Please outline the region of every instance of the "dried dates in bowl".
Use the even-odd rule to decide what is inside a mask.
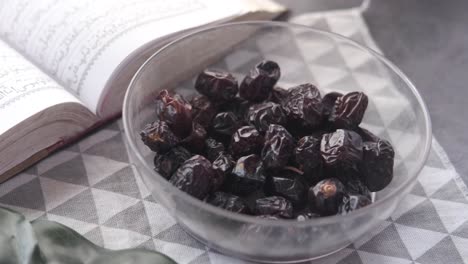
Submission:
[[[143,128],[140,134],[143,143],[155,152],[154,169],[177,188],[212,205],[233,212],[271,219],[290,219],[304,221],[323,216],[345,214],[371,204],[370,193],[382,190],[393,180],[394,151],[390,142],[380,138],[360,126],[368,105],[368,95],[357,91],[344,94],[336,92],[321,94],[320,89],[312,84],[306,83],[285,89],[275,86],[281,75],[280,65],[272,61],[261,61],[241,80],[237,80],[232,73],[215,69],[207,69],[198,75],[195,86],[199,94],[188,100],[180,95],[166,90],[161,91],[155,99],[155,110],[154,121]]]

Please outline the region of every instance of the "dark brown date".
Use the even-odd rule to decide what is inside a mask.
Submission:
[[[215,106],[208,98],[208,97],[202,95],[198,95],[193,98],[190,102],[192,106],[192,111],[193,121],[200,124],[201,125],[206,129],[210,128],[213,119],[217,112],[217,108]]]
[[[296,147],[294,151],[295,157],[296,162],[300,167],[306,174],[312,174],[311,171],[318,169],[322,164],[322,159],[320,151],[321,137],[317,136],[305,136],[299,140]]]
[[[368,105],[368,97],[364,93],[360,92],[352,92],[337,98],[334,105],[333,109],[330,115],[329,120],[336,128],[345,128],[352,129],[358,126],[361,122]]]
[[[224,152],[223,152],[212,162],[212,167],[215,173],[212,183],[212,191],[216,191],[219,190],[224,183],[226,178],[229,176],[232,170],[236,163],[232,157],[228,154]]]
[[[226,71],[212,69],[208,69],[199,74],[196,80],[195,89],[200,93],[208,97],[213,100],[218,100],[227,101],[235,97],[238,91],[238,83],[234,76]]]
[[[205,141],[207,134],[206,129],[205,131],[204,127],[197,123],[193,122],[192,125],[192,129],[190,135],[181,141],[182,145],[192,152],[194,153],[201,154],[203,153],[205,146]]]
[[[370,191],[375,192],[379,191],[386,187],[391,182],[393,178],[394,152],[393,148],[389,142],[381,139],[376,142],[365,142],[363,145],[363,160],[361,168],[361,179],[365,185],[369,188]]]
[[[329,117],[332,112],[336,101],[339,97],[343,96],[344,95],[338,92],[330,92],[324,96],[322,100],[323,108],[322,115],[325,120],[328,120]]]
[[[339,209],[343,202],[343,199],[347,197],[344,186],[338,179],[334,178],[330,178],[321,181],[314,186],[309,189],[308,195],[310,207],[312,211],[317,212],[321,215],[324,216],[334,215],[338,213]]]
[[[212,138],[209,138],[205,140],[205,151],[207,155],[207,157],[210,161],[214,161],[225,149],[224,145],[220,142]]]
[[[255,126],[259,131],[263,132],[267,130],[270,124],[275,124],[284,125],[286,122],[286,118],[280,105],[272,102],[266,102],[258,104],[252,105],[248,110],[246,119],[249,124]]]
[[[298,174],[296,177],[286,177],[276,176],[268,177],[265,187],[265,193],[268,195],[274,195],[281,196],[287,199],[292,202],[295,207],[301,207],[305,204],[307,195],[307,191],[308,189],[303,179],[302,180]]]
[[[264,146],[262,150],[262,159],[265,167],[269,169],[284,167],[288,162],[290,158],[293,154],[295,143],[293,138],[285,128],[279,125],[271,124],[268,129],[265,136],[265,142]]]
[[[155,103],[156,115],[159,119],[166,122],[172,130],[174,134],[181,138],[188,136],[191,130],[192,122],[192,107],[181,95],[172,93],[167,90],[162,90],[156,97]]]
[[[259,102],[264,100],[268,98],[273,87],[281,76],[280,69],[278,64],[272,61],[263,61],[258,64],[245,77],[240,86],[239,93],[241,97],[249,101],[255,102]]]
[[[140,133],[141,139],[145,145],[149,147],[152,151],[160,153],[166,152],[178,144],[180,140],[171,130],[166,122],[162,121],[157,121],[146,125]]]
[[[338,129],[336,132],[323,135],[320,149],[323,160],[326,166],[338,168],[355,168],[362,159],[362,140],[360,136],[356,133],[352,131],[342,129]]]
[[[251,155],[245,156],[238,159],[236,163],[228,180],[227,188],[234,194],[243,195],[247,195],[263,187],[266,179],[260,158],[258,155],[253,154]]]
[[[179,146],[180,147],[175,147],[171,149],[167,152],[163,154],[156,154],[154,160],[154,169],[164,177],[164,178],[169,179],[176,170],[187,160],[193,156],[189,151],[184,148]]]
[[[255,154],[259,152],[263,144],[263,137],[255,127],[251,126],[243,126],[236,131],[232,136],[230,147],[230,151],[234,157],[238,157],[250,154]]]
[[[215,173],[212,168],[212,164],[205,157],[198,155],[196,155],[191,158],[185,161],[170,178],[170,182],[177,188],[187,193],[196,198],[201,200],[205,198],[211,189],[211,184]]]
[[[285,97],[286,99],[287,93],[288,95],[288,90],[277,86],[274,86],[272,90],[270,96],[270,101],[281,105]]]
[[[316,127],[321,124],[322,118],[322,99],[319,90],[312,84],[307,83],[289,89],[286,98],[283,100],[282,105],[284,111],[290,122],[296,123],[301,125],[305,127]]]
[[[220,112],[214,117],[212,125],[213,125],[213,130],[218,133],[224,135],[230,136],[240,127],[240,123],[236,115],[232,112]]]

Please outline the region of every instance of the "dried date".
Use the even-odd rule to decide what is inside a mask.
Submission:
[[[192,122],[192,107],[181,95],[172,93],[167,90],[162,90],[156,97],[155,103],[156,115],[159,119],[166,122],[169,126],[173,132],[173,133],[182,138],[188,136],[191,130]]]
[[[292,202],[295,207],[302,207],[306,201],[308,188],[303,179],[298,175],[294,177],[272,176],[267,178],[267,181],[265,187],[265,193],[268,195],[275,195],[283,197],[287,199]]]
[[[192,129],[190,135],[182,140],[182,145],[194,153],[201,154],[203,153],[205,146],[205,141],[207,134],[206,129],[205,131],[204,127],[197,123],[193,122],[192,127]]]
[[[220,112],[214,117],[213,122],[213,130],[218,133],[224,135],[230,136],[240,127],[240,123],[236,115],[232,112]]]
[[[208,193],[211,189],[211,184],[215,173],[212,168],[212,164],[205,157],[198,155],[196,155],[191,158],[185,161],[170,178],[170,182],[177,188],[187,193],[196,198],[201,200],[205,198]]]
[[[163,154],[156,154],[154,160],[154,169],[164,177],[164,178],[169,179],[176,170],[187,160],[193,156],[189,151],[184,148],[179,146],[171,149],[167,152]]]
[[[145,145],[149,147],[152,151],[160,153],[166,152],[170,149],[178,144],[180,140],[171,130],[166,122],[162,121],[157,121],[146,125],[140,133],[141,139]]]
[[[208,129],[211,125],[213,119],[217,112],[217,108],[215,106],[208,98],[208,97],[201,95],[197,96],[195,96],[190,102],[191,106],[192,104],[192,109],[193,121],[200,124],[201,125],[206,129]]]
[[[213,100],[227,101],[235,97],[238,91],[238,83],[234,76],[226,71],[212,69],[208,69],[199,74],[196,80],[195,89],[200,93],[208,97]]]
[[[361,179],[365,185],[369,188],[370,191],[375,192],[379,191],[386,187],[391,182],[393,178],[394,152],[393,148],[389,142],[381,139],[376,142],[365,142],[363,146],[363,160],[361,168]]]
[[[243,126],[236,131],[232,136],[230,147],[230,151],[234,157],[238,157],[250,154],[255,154],[259,152],[263,144],[263,137],[255,127],[251,126]]]
[[[321,181],[314,186],[309,189],[308,196],[310,207],[312,211],[317,212],[321,215],[325,216],[334,215],[338,213],[339,209],[347,195],[344,185],[336,178],[330,178]]]
[[[320,149],[321,155],[326,166],[338,168],[355,168],[362,159],[362,140],[360,136],[356,133],[352,131],[342,129],[338,129],[336,132],[323,135]]]
[[[284,111],[290,122],[293,122],[302,126],[307,127],[316,127],[321,124],[322,118],[322,99],[319,90],[312,84],[307,83],[289,89],[286,98],[283,100],[282,105]]]
[[[270,124],[275,124],[284,125],[286,122],[286,118],[280,105],[272,102],[265,102],[258,104],[252,105],[249,109],[247,113],[247,122],[251,125],[255,126],[258,130],[263,132],[267,130]]]
[[[352,92],[337,98],[334,105],[333,109],[330,115],[329,120],[336,128],[346,128],[351,129],[357,127],[361,122],[368,105],[368,97],[364,93],[360,92]]]
[[[249,101],[255,102],[259,102],[264,100],[268,98],[273,87],[281,76],[279,65],[275,62],[271,61],[262,61],[253,68],[245,77],[240,86],[239,93],[241,97]]]
[[[232,157],[232,156],[224,152],[223,152],[213,161],[212,165],[213,171],[214,169],[215,174],[212,181],[212,190],[215,191],[219,190],[224,183],[226,178],[229,176],[232,170],[236,163]]]
[[[234,194],[243,195],[247,195],[263,187],[266,179],[260,158],[258,155],[253,154],[251,155],[245,156],[238,159],[236,163],[228,180],[227,188]]]
[[[290,158],[293,154],[295,143],[293,138],[285,128],[279,125],[271,124],[266,133],[264,146],[262,150],[262,159],[265,167],[271,169],[275,168],[284,167],[288,162]]]
[[[224,145],[220,142],[212,138],[209,138],[205,140],[205,151],[207,155],[207,157],[210,161],[214,161],[225,149]]]

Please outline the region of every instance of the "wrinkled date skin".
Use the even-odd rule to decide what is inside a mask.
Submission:
[[[284,111],[289,120],[297,124],[299,124],[305,127],[316,127],[321,124],[322,118],[322,99],[319,90],[312,84],[307,83],[289,89],[288,93],[285,99],[283,100],[282,105]]]
[[[263,144],[263,137],[255,127],[251,126],[243,126],[236,131],[233,135],[231,140],[230,149],[231,152],[234,157],[238,157],[243,156],[249,154],[254,154],[258,152],[261,148]]]
[[[166,122],[162,121],[156,121],[152,123],[147,125],[146,125],[140,133],[141,139],[145,145],[149,147],[152,151],[162,153],[166,152],[170,149],[178,144],[180,140],[171,130]]]
[[[352,131],[342,129],[338,129],[335,133],[324,134],[322,138],[320,150],[325,165],[332,167],[347,168],[355,168],[358,163],[362,160],[362,140],[360,136],[356,133]]]
[[[344,95],[338,92],[330,92],[323,97],[322,102],[323,108],[322,115],[325,120],[328,120],[329,117],[332,112],[336,101],[339,97],[343,96]]]
[[[268,178],[265,187],[265,193],[268,195],[275,195],[283,197],[287,199],[292,202],[295,207],[302,207],[306,201],[307,193],[308,189],[303,180],[298,176],[293,178],[274,176]]]
[[[281,218],[285,218],[288,219],[293,217],[293,208],[291,202],[284,198],[279,196],[272,196],[268,197],[262,198],[256,200],[255,207],[255,211],[257,215],[270,215],[277,216]]]
[[[251,155],[245,156],[238,159],[236,163],[228,180],[227,188],[234,194],[242,195],[246,195],[251,193],[263,187],[266,179],[263,171],[261,159],[258,155],[253,154]]]
[[[239,197],[235,195],[230,194],[223,192],[216,192],[209,196],[209,197],[207,201],[208,203],[221,208],[232,212],[244,214],[248,214],[249,213],[249,209],[243,200]]]
[[[345,215],[353,211],[366,206],[372,203],[370,199],[368,197],[361,195],[350,195],[347,199],[347,197],[344,198],[344,202],[342,204],[339,208],[339,214]]]
[[[280,105],[272,102],[266,102],[258,104],[252,105],[248,110],[246,119],[249,124],[255,126],[259,131],[263,132],[267,131],[270,124],[275,124],[284,125],[286,122],[286,117]]]
[[[195,96],[190,102],[191,106],[192,104],[192,109],[193,121],[200,124],[201,125],[206,129],[210,127],[213,119],[217,112],[217,110],[213,103],[208,99],[208,97],[201,95],[197,96]]]
[[[293,138],[285,128],[279,125],[271,124],[266,133],[264,146],[262,150],[262,159],[265,167],[270,169],[275,168],[284,167],[288,162],[290,158],[293,154],[295,143]]]
[[[278,64],[272,61],[263,61],[258,64],[249,73],[242,82],[240,86],[239,93],[241,97],[249,101],[255,102],[259,102],[267,99],[270,95],[272,89],[280,77],[281,74],[280,69]]]
[[[240,125],[239,121],[236,115],[232,112],[220,112],[214,117],[212,125],[213,125],[213,130],[218,133],[221,134],[225,135],[230,136],[237,130]]]
[[[206,129],[205,131],[204,127],[197,123],[193,122],[192,126],[192,130],[189,136],[183,139],[182,141],[182,145],[194,153],[201,154],[203,153],[205,146],[205,141],[207,134]]]
[[[347,197],[344,186],[338,179],[334,178],[330,178],[321,181],[314,186],[309,189],[308,194],[309,204],[312,211],[317,212],[321,215],[324,216],[334,215],[338,213],[339,209],[343,202],[343,199]]]
[[[171,149],[165,154],[156,154],[154,160],[154,166],[155,171],[159,172],[164,178],[169,179],[176,170],[187,160],[193,156],[189,151],[184,148],[179,146]]]
[[[360,92],[352,92],[337,98],[334,105],[333,109],[330,115],[329,120],[336,128],[346,128],[351,129],[357,127],[361,122],[368,105],[368,97],[364,93]]]
[[[207,157],[210,161],[214,161],[225,149],[224,145],[220,142],[212,138],[209,138],[205,140],[205,151],[207,155]]]
[[[275,86],[272,90],[270,96],[270,101],[281,105],[285,97],[286,99],[287,93],[288,95],[288,90],[280,87],[279,86]]]
[[[306,174],[312,173],[312,170],[316,169],[322,165],[322,158],[320,152],[321,136],[305,136],[299,140],[295,149],[294,152],[296,162],[300,167]]]
[[[196,80],[195,89],[200,93],[210,98],[215,101],[218,100],[227,101],[235,97],[238,91],[238,83],[234,76],[227,72],[219,70],[209,69],[199,74]]]
[[[182,138],[189,135],[191,130],[192,122],[192,107],[183,97],[178,94],[173,94],[166,90],[162,90],[156,97],[155,103],[156,115],[161,120],[167,122],[173,133]]]
[[[205,198],[211,189],[211,183],[215,173],[212,168],[212,164],[205,157],[198,155],[196,155],[191,158],[185,161],[170,178],[170,182],[177,188],[191,195],[196,198],[201,200]]]
[[[361,178],[364,183],[369,189],[370,191],[375,192],[379,191],[386,187],[391,182],[393,178],[394,152],[393,148],[389,142],[385,140],[380,140],[376,142],[365,142],[363,146],[363,160],[361,168]]]
[[[232,156],[224,152],[222,152],[218,157],[218,158],[213,161],[212,166],[213,169],[215,173],[212,183],[212,191],[216,191],[220,189],[223,184],[224,184],[225,180],[231,172],[236,163],[232,157]]]

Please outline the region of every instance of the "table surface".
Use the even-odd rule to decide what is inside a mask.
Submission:
[[[369,9],[364,13],[364,17],[376,42],[390,60],[402,69],[413,82],[420,92],[428,107],[432,121],[434,135],[444,148],[455,167],[464,180],[468,185],[468,162],[464,162],[468,156],[468,149],[465,144],[468,144],[468,118],[463,114],[468,113],[468,19],[466,12],[468,8],[468,0],[411,0],[372,0]],[[289,14],[285,15],[282,19],[310,12],[358,6],[362,0],[277,0],[290,9]]]

